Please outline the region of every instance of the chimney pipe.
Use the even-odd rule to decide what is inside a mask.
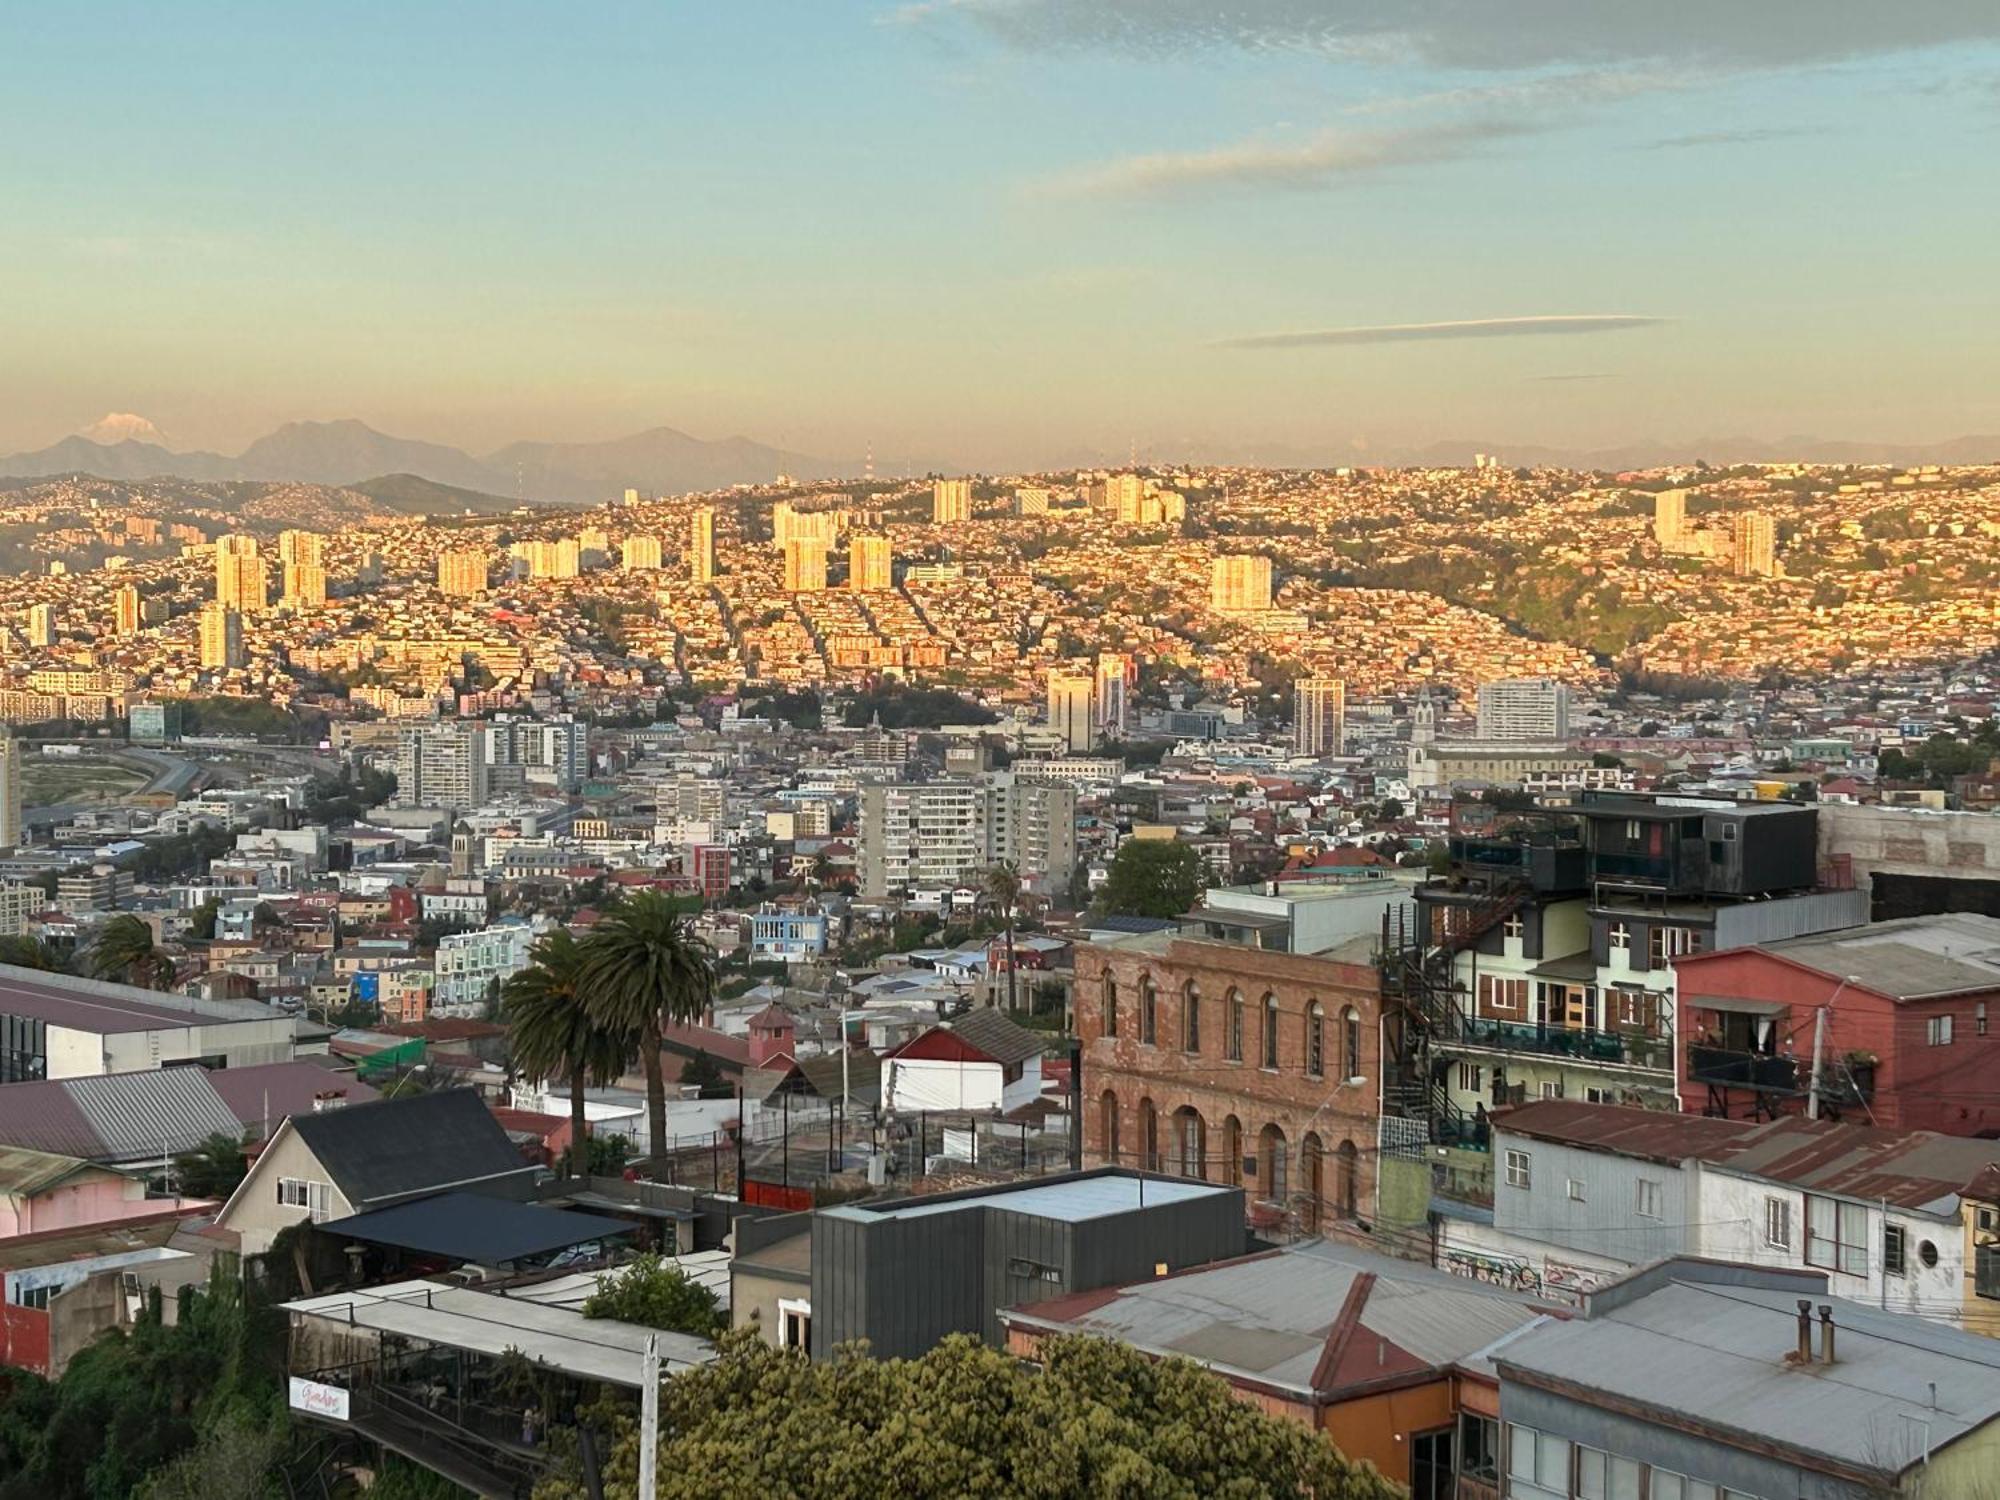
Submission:
[[[1836,1363],[1835,1348],[1835,1326],[1830,1305],[1821,1303],[1819,1311],[1821,1321],[1822,1337],[1821,1359],[1825,1364],[1830,1365]]]
[[[1804,1365],[1812,1363],[1811,1332],[1811,1303],[1809,1299],[1800,1299],[1797,1304],[1797,1348],[1792,1360],[1797,1364]]]

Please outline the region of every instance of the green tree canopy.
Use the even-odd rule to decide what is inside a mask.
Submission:
[[[599,1277],[596,1290],[585,1300],[581,1311],[586,1318],[607,1319],[702,1337],[715,1337],[728,1327],[728,1318],[714,1292],[692,1279],[679,1267],[657,1255],[641,1255],[623,1267]]]
[[[1106,914],[1167,918],[1176,917],[1192,909],[1206,885],[1205,869],[1198,850],[1177,841],[1132,838],[1121,845],[1112,863],[1099,901]]]
[[[248,1173],[242,1143],[233,1135],[218,1131],[210,1135],[194,1150],[177,1155],[174,1159],[174,1179],[181,1191],[189,1196],[221,1199],[227,1197]]]
[[[727,1494],[811,1495],[824,1500],[909,1500],[988,1494],[1030,1500],[1143,1495],[1150,1500],[1387,1500],[1401,1492],[1369,1467],[1351,1464],[1320,1433],[1242,1403],[1221,1379],[1186,1360],[1153,1361],[1126,1346],[1091,1338],[1057,1338],[1044,1345],[1044,1368],[1031,1368],[967,1335],[950,1338],[920,1360],[877,1361],[851,1355],[815,1363],[779,1351],[745,1330],[725,1338],[720,1361],[665,1382],[661,1402],[660,1495],[667,1500]],[[638,1434],[628,1419],[616,1438],[603,1475],[608,1493],[636,1482]],[[586,1491],[575,1477],[556,1476],[539,1487],[536,1500],[579,1500]]]

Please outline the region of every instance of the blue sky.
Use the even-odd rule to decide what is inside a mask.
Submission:
[[[486,448],[520,437],[594,439],[664,422],[710,437],[739,432],[825,456],[914,454],[993,466],[1103,452],[1329,456],[1434,439],[1584,445],[1746,433],[1929,439],[1999,429],[2000,9],[1988,1],[1688,0],[1676,7],[1584,0],[966,0],[782,3],[268,5],[177,3],[8,7],[0,23],[9,86],[0,91],[0,447],[40,446],[112,409],[149,415],[180,445],[234,449],[283,419],[356,415],[386,430]],[[1417,337],[1354,331],[1464,322]]]

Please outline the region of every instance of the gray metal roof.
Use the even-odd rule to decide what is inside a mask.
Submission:
[[[64,1081],[70,1097],[113,1159],[131,1159],[186,1149],[217,1133],[236,1138],[243,1126],[212,1086],[203,1068],[182,1067]]]
[[[842,1205],[823,1211],[844,1217],[907,1218],[986,1207],[1063,1222],[1077,1222],[1238,1190],[1186,1179],[1145,1178],[1121,1173],[1100,1173],[1022,1187],[997,1189],[991,1192],[912,1200],[875,1207],[860,1204]]]
[[[1920,1458],[1924,1430],[1933,1451],[2000,1416],[2000,1342],[1853,1302],[1814,1296],[1835,1309],[1837,1364],[1790,1365],[1785,1356],[1796,1348],[1796,1292],[1677,1280],[1621,1306],[1580,1319],[1550,1320],[1495,1350],[1504,1383],[1512,1369],[1543,1375],[1741,1436],[1747,1442],[1777,1442],[1808,1457],[1817,1453],[1854,1466],[1895,1472]]]
[[[1310,1397],[1392,1375],[1467,1363],[1490,1343],[1541,1318],[1545,1309],[1522,1296],[1417,1265],[1320,1242],[1114,1289],[1028,1305],[1005,1314],[1011,1323],[1109,1336],[1151,1353],[1182,1355],[1229,1374]],[[1329,1352],[1329,1338],[1349,1299],[1364,1280],[1368,1283],[1352,1331],[1341,1346]]]
[[[411,1281],[285,1303],[294,1317],[311,1316],[409,1338],[432,1345],[497,1356],[513,1351],[564,1373],[632,1388],[640,1387],[643,1350],[652,1330],[618,1321],[585,1318],[578,1312],[532,1299],[485,1292],[441,1282]],[[712,1363],[715,1349],[705,1340],[670,1332],[658,1332],[663,1373]]]
[[[1836,978],[1840,978],[1895,999],[1908,1000],[2000,988],[2000,919],[1971,913],[1954,913],[1894,920],[1763,944],[1764,949]]]

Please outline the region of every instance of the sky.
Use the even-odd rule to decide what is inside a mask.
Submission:
[[[2000,429],[2000,4],[1969,0],[867,0],[304,3],[103,3],[0,11],[0,451],[43,446],[113,410],[148,416],[176,446],[233,452],[284,420],[343,418],[484,453],[516,439],[600,440],[658,425],[894,465],[915,453],[993,469],[1105,456],[1325,459],[1435,441],[1587,447],[1741,434],[1930,441]]]

